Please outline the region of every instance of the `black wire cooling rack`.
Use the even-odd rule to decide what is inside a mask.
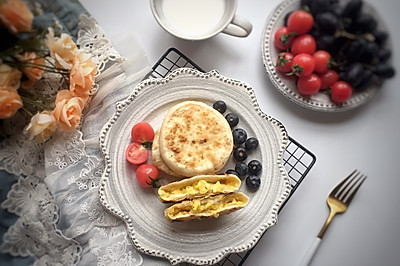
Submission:
[[[290,179],[292,187],[292,191],[289,197],[290,198],[304,179],[313,166],[316,160],[315,155],[295,140],[289,136],[289,143],[284,154],[284,165]],[[169,48],[154,65],[151,73],[149,73],[147,77],[162,78],[166,77],[171,72],[176,69],[184,67],[190,68],[194,68],[200,71],[205,72],[203,69],[175,48]],[[248,251],[230,254],[215,265],[222,266],[239,266],[243,264],[252,251],[252,248]],[[284,203],[288,202],[288,200]]]

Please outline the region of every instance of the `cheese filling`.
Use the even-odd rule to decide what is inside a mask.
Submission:
[[[217,181],[218,182],[208,182],[204,180],[200,180],[191,185],[184,187],[186,188],[179,189],[175,189],[171,191],[167,191],[163,190],[160,191],[160,195],[164,198],[168,198],[173,195],[189,194],[190,195],[203,195],[209,193],[220,193],[226,191],[230,191],[235,189],[235,185],[230,183]]]
[[[188,216],[201,213],[206,214],[210,214],[216,218],[218,218],[221,211],[231,206],[240,206],[246,203],[241,200],[234,198],[229,198],[222,200],[220,199],[224,198],[224,195],[220,195],[217,200],[212,202],[196,199],[192,200],[189,204],[185,205],[179,205],[170,207],[169,212],[169,216],[173,219],[177,217]]]

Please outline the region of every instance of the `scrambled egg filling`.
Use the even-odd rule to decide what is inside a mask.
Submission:
[[[170,216],[174,218],[189,215],[200,213],[208,214],[212,214],[215,218],[219,218],[219,212],[224,209],[230,206],[239,206],[245,203],[240,200],[234,199],[236,198],[220,201],[225,196],[219,196],[217,201],[213,202],[206,201],[202,202],[201,200],[197,199],[190,201],[190,203],[182,208],[177,207],[171,208],[170,212]]]
[[[199,194],[202,195],[206,194],[210,192],[215,193],[221,193],[221,192],[234,189],[235,186],[233,184],[229,184],[221,183],[222,182],[218,181],[215,183],[208,182],[204,180],[199,180],[199,181],[194,183],[194,184],[181,189],[177,189],[170,191],[161,191],[160,196],[167,197],[174,195],[184,194],[186,193],[190,195],[195,195]]]

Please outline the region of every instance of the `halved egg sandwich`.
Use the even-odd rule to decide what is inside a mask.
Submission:
[[[195,219],[200,219],[213,217],[216,218],[223,214],[227,214],[240,209],[244,207],[248,201],[248,197],[244,194],[240,192],[235,192],[240,188],[241,180],[234,175],[228,174],[223,174],[219,175],[201,175],[186,179],[170,183],[159,188],[158,193],[162,202],[174,202],[174,204],[165,210],[164,214],[166,219],[171,222],[176,221],[185,221]]]

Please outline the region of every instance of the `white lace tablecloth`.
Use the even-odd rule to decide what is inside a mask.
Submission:
[[[99,202],[98,191],[99,180],[103,172],[103,159],[99,147],[98,136],[102,127],[114,113],[116,102],[126,98],[137,84],[151,71],[144,52],[133,34],[126,34],[118,41],[112,44],[94,20],[82,15],[80,18],[78,35],[76,40],[81,49],[92,54],[99,70],[96,79],[98,90],[84,116],[80,130],[72,133],[58,133],[49,141],[43,145],[30,141],[22,134],[21,126],[17,117],[2,125],[8,130],[11,137],[4,139],[0,144],[0,169],[16,176],[18,180],[12,187],[0,207],[18,216],[17,220],[4,235],[0,250],[13,256],[32,257],[36,265],[167,265],[167,261],[141,254],[132,246],[123,222],[107,212]]]

